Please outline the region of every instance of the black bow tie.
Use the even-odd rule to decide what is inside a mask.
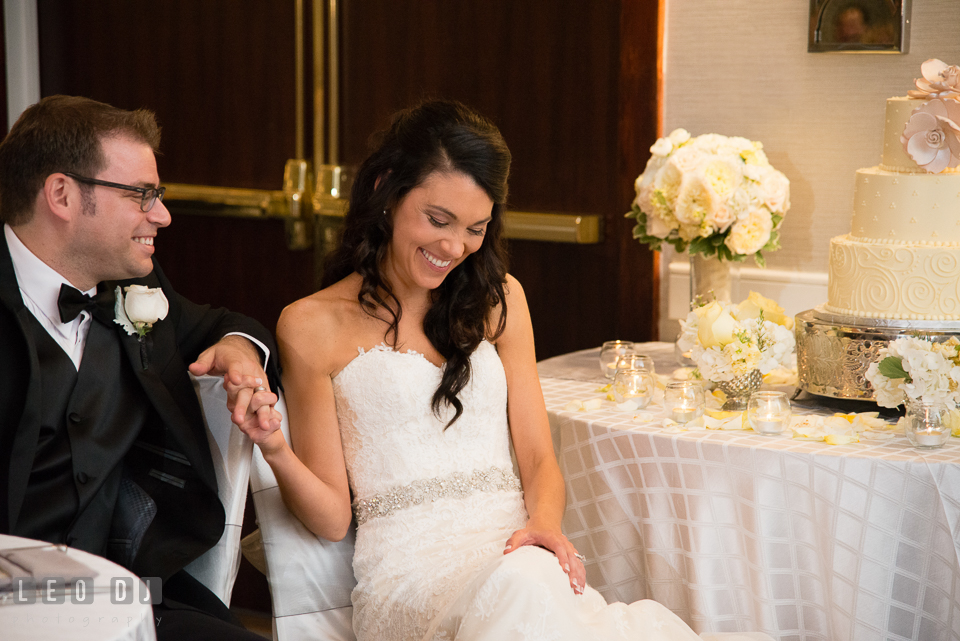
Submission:
[[[104,312],[108,315],[112,315],[114,304],[114,295],[112,290],[107,289],[92,297],[81,292],[75,288],[66,284],[62,284],[58,298],[58,306],[62,324],[72,322],[82,311],[91,311],[91,315],[97,315],[96,312]]]

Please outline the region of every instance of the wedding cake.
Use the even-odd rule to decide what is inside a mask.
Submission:
[[[856,171],[853,214],[850,233],[831,239],[827,311],[837,314],[878,319],[949,321],[960,320],[960,171],[954,169],[960,162],[960,78],[956,67],[949,67],[936,59],[923,63],[924,80],[917,80],[918,89],[908,96],[887,99],[881,165]]]
[[[887,101],[881,164],[856,171],[853,212],[850,233],[830,240],[827,303],[796,315],[796,335],[799,387],[811,393],[839,398],[874,400],[874,391],[865,375],[870,364],[878,360],[881,349],[900,336],[921,334],[934,341],[960,334],[960,170],[956,169],[960,163],[960,68],[932,59],[922,64],[922,79],[916,80],[917,89]]]

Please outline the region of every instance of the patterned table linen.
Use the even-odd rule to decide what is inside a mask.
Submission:
[[[566,534],[587,558],[587,580],[609,600],[656,599],[674,611],[698,632],[761,630],[783,640],[861,640],[960,639],[960,439],[953,438],[941,449],[920,453],[901,436],[891,441],[834,446],[782,436],[769,438],[746,431],[693,430],[665,434],[659,423],[637,424],[631,419],[637,412],[620,412],[607,400],[596,411],[563,411],[568,401],[598,398],[597,383],[543,377],[541,381],[553,429],[560,433],[560,462],[567,484]]]

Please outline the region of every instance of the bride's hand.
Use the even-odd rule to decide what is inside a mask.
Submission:
[[[564,571],[567,575],[572,589],[578,594],[582,594],[586,585],[585,568],[574,547],[559,530],[538,527],[529,522],[526,527],[513,533],[505,544],[504,555],[512,552],[524,546],[538,546],[546,549],[554,553]]]

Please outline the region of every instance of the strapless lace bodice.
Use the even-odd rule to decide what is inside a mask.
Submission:
[[[431,399],[440,382],[442,370],[416,352],[398,352],[382,345],[368,351],[363,351],[334,378],[334,390],[346,464],[355,500],[362,500],[420,480],[447,478],[455,474],[511,466],[506,411],[506,383],[503,368],[494,346],[483,341],[471,358],[471,382],[459,395],[465,411],[450,428],[444,429],[455,410],[445,406],[439,418],[432,412]]]

